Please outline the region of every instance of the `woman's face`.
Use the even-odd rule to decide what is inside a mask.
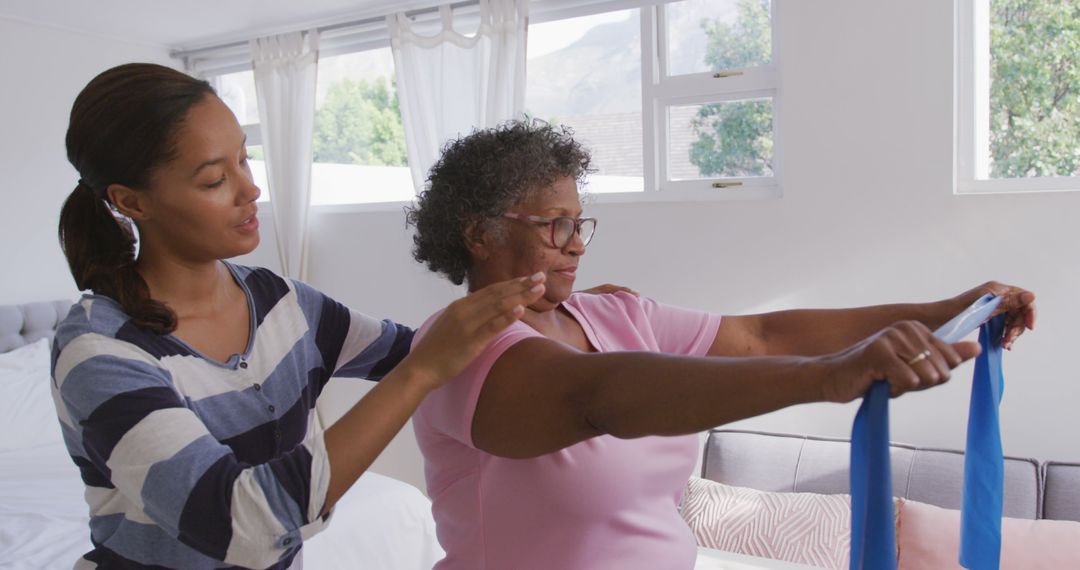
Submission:
[[[229,258],[251,252],[260,243],[256,201],[261,191],[254,184],[248,163],[245,136],[234,115],[217,96],[209,96],[190,110],[177,136],[175,158],[153,173],[150,192],[141,192],[145,211],[143,219],[138,220],[142,254],[169,255],[184,261],[198,262]]]
[[[544,272],[547,278],[544,296],[530,307],[536,310],[550,310],[566,299],[572,292],[579,260],[585,252],[585,247],[579,235],[575,232],[563,248],[554,248],[551,239],[551,226],[525,220],[504,218],[500,221],[506,229],[506,240],[495,247],[489,261],[500,277],[506,279]],[[575,179],[564,177],[556,180],[551,186],[533,191],[523,202],[509,209],[510,213],[539,216],[549,218],[565,216],[577,219],[583,214]]]

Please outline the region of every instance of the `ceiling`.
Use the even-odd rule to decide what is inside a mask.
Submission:
[[[232,41],[249,39],[257,36],[312,27],[438,4],[439,0],[271,0],[192,0],[167,2],[159,0],[5,0],[0,5],[0,18],[4,18],[139,43],[177,49],[199,47]]]

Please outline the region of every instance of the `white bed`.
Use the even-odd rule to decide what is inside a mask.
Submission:
[[[77,470],[63,445],[49,389],[48,350],[48,339],[59,315],[67,313],[65,303],[37,303],[17,306],[0,306],[0,568],[16,570],[71,569],[77,559],[91,548],[88,523],[88,509],[83,497],[84,488]],[[369,472],[362,477],[336,506],[331,525],[306,543],[304,549],[305,570],[371,569],[386,570],[427,570],[444,555],[436,540],[429,500],[415,487],[388,477]]]

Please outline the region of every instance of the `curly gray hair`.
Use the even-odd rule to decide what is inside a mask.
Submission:
[[[553,126],[541,120],[512,120],[489,129],[475,130],[466,136],[450,141],[443,147],[441,157],[430,170],[425,191],[419,195],[416,206],[406,208],[407,223],[415,227],[413,255],[416,260],[427,265],[430,270],[444,274],[453,284],[463,283],[472,264],[472,259],[464,238],[467,227],[482,227],[498,218],[510,208],[527,198],[532,191],[550,186],[558,178],[571,177],[580,182],[590,171],[591,159],[589,151],[573,139],[573,130],[564,126]]]

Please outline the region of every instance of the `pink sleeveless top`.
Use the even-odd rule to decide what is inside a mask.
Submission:
[[[650,437],[628,440],[602,435],[547,455],[529,459],[506,459],[477,450],[472,444],[471,427],[476,404],[488,372],[502,353],[519,341],[543,335],[519,321],[500,334],[462,374],[428,396],[414,416],[414,430],[424,458],[428,494],[432,498],[438,538],[447,554],[435,570],[519,570],[692,569],[696,555],[695,540],[676,509],[697,458],[698,436]],[[590,342],[599,352],[648,351],[703,357],[714,340],[720,321],[720,316],[672,307],[623,293],[604,295],[573,295],[563,304],[582,326]],[[422,338],[435,315],[415,335]]]

